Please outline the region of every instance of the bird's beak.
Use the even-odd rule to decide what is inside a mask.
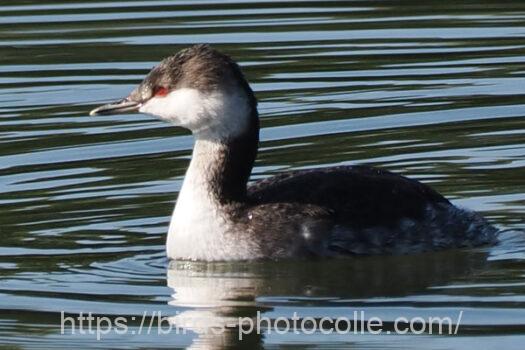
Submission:
[[[128,98],[125,98],[119,101],[100,106],[94,109],[88,113],[92,116],[99,115],[108,115],[124,113],[129,112],[137,112],[142,104],[138,102],[133,101]]]

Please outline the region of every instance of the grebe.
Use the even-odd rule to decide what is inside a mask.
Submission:
[[[389,254],[407,254],[451,248],[479,246],[496,242],[497,230],[477,213],[458,208],[430,187],[419,182],[381,169],[358,166],[343,166],[287,172],[247,185],[257,152],[259,139],[259,122],[256,99],[239,66],[228,56],[206,45],[196,45],[167,58],[151,70],[141,84],[122,100],[96,108],[89,113],[95,115],[135,112],[150,114],[191,131],[195,139],[192,157],[171,219],[167,240],[167,254],[169,258],[207,261],[291,258],[296,257],[340,257],[352,255]]]

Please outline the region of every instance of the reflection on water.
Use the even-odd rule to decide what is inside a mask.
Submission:
[[[196,347],[213,348],[237,345],[263,346],[263,333],[271,333],[267,323],[262,322],[262,332],[256,332],[257,312],[264,317],[267,313],[275,326],[276,317],[288,319],[293,324],[294,313],[299,316],[298,325],[307,317],[319,318],[324,317],[353,319],[354,311],[374,310],[376,302],[382,305],[380,312],[370,311],[376,316],[381,315],[386,323],[390,321],[388,309],[395,306],[395,300],[436,287],[481,271],[487,266],[487,253],[482,251],[466,252],[462,250],[417,256],[385,257],[375,257],[334,261],[273,262],[244,264],[232,263],[204,263],[172,262],[168,271],[168,285],[174,292],[170,305],[189,309],[169,319],[174,326],[192,330],[199,335],[193,342]],[[274,305],[280,306],[290,304],[276,314]],[[419,316],[436,316],[425,310]],[[315,308],[323,308],[321,316]],[[246,318],[254,320],[248,323]]]
[[[29,1],[0,3],[0,343],[15,348],[104,348],[244,347],[399,348],[521,349],[525,333],[524,216],[525,210],[525,123],[524,119],[525,2],[457,1],[453,6],[442,1],[203,1]],[[262,125],[262,143],[253,178],[269,176],[283,170],[344,164],[369,164],[383,167],[427,182],[459,204],[479,211],[498,226],[507,230],[500,245],[487,250],[447,252],[410,257],[370,258],[335,261],[168,265],[164,251],[165,233],[193,143],[189,134],[146,116],[128,115],[95,118],[86,115],[90,108],[128,93],[156,62],[186,45],[208,42],[238,59],[258,96]],[[464,310],[459,336],[348,335],[251,334],[239,344],[235,327],[218,336],[209,327],[260,313],[274,320],[298,312],[302,317],[347,316],[354,310],[364,310],[389,322],[398,316],[456,315]],[[130,320],[130,332],[140,329],[140,316],[157,310],[188,332],[184,334],[107,334],[100,342],[89,336],[60,334],[60,310],[70,315],[85,311],[114,318],[122,315]],[[184,315],[195,315],[201,321],[190,323]]]

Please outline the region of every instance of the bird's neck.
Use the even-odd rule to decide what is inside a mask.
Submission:
[[[208,137],[202,138],[197,134],[190,164],[185,176],[177,205],[185,205],[180,200],[189,196],[194,199],[213,201],[216,205],[222,205],[234,202],[242,202],[246,200],[247,185],[257,153],[259,137],[259,128],[258,119],[256,115],[251,118],[247,129],[239,135],[225,138],[212,138]]]
[[[246,204],[247,198],[247,184],[257,151],[258,132],[248,137],[241,137],[223,140],[196,139],[191,162],[184,179],[183,183],[171,221],[167,241],[167,255],[173,259],[198,259],[209,260],[226,259],[232,254],[243,259],[247,258],[248,250],[237,249],[233,252],[226,250],[210,250],[210,247],[237,246],[228,240],[233,236],[228,235],[238,210]]]

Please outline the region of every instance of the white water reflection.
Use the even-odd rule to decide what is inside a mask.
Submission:
[[[216,349],[238,345],[261,346],[272,333],[265,334],[268,330],[266,323],[262,324],[262,335],[254,331],[245,334],[256,322],[257,313],[272,320],[284,317],[292,322],[295,313],[302,319],[309,317],[319,319],[323,317],[354,319],[353,313],[362,311],[366,314],[381,317],[390,329],[396,317],[456,316],[461,309],[460,300],[443,296],[444,288],[458,280],[486,269],[488,252],[480,251],[458,251],[424,254],[418,256],[376,257],[338,261],[269,262],[249,263],[218,263],[172,262],[167,274],[167,284],[174,292],[169,304],[179,310],[170,319],[171,325],[197,334],[192,344],[196,348]],[[427,303],[449,305],[439,309],[413,309],[413,303]],[[467,319],[471,321],[477,317],[473,312]],[[351,333],[346,335],[347,340],[353,338]],[[290,335],[300,330],[290,329]],[[246,327],[241,332],[239,325]],[[239,340],[240,332],[243,340]]]

